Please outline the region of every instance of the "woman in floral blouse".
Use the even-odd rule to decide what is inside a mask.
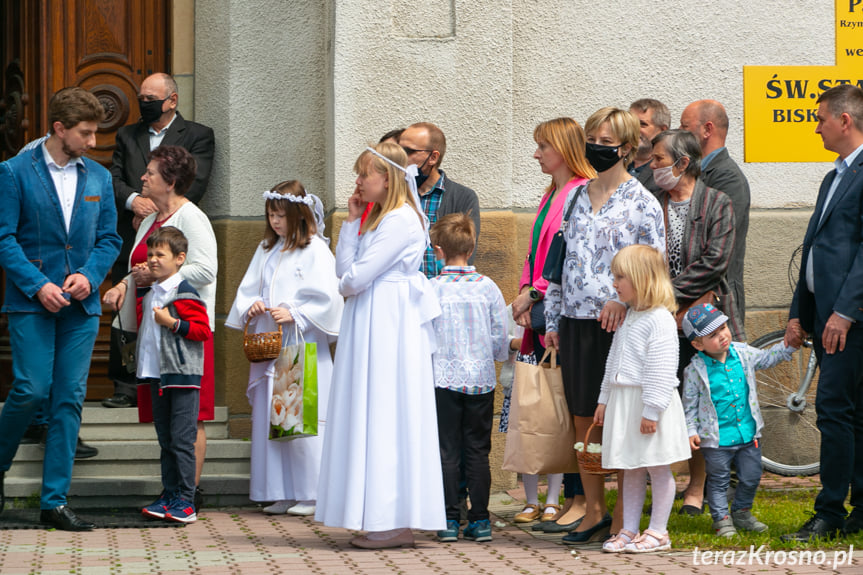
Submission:
[[[586,157],[598,174],[596,178],[570,191],[566,208],[576,202],[565,228],[566,254],[561,285],[550,283],[546,293],[546,344],[560,350],[565,393],[576,430],[577,441],[587,443],[586,432],[592,421],[614,332],[624,319],[626,307],[620,302],[612,284],[611,260],[621,248],[634,244],[648,244],[665,253],[665,229],[661,207],[655,197],[626,171],[639,144],[639,122],[635,116],[621,109],[606,107],[593,114],[584,125],[587,138]],[[568,543],[580,544],[603,539],[609,534],[612,522],[606,511],[603,475],[582,474],[587,510],[581,524],[563,540]],[[599,433],[595,431],[592,441],[599,442]]]

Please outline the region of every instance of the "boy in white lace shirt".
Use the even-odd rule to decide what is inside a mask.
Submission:
[[[506,306],[501,292],[492,280],[478,273],[467,263],[475,247],[474,224],[470,217],[461,213],[445,215],[431,228],[430,235],[437,257],[446,260],[441,274],[431,280],[440,301],[442,314],[433,321],[438,345],[433,358],[438,428],[444,483],[447,529],[438,532],[439,541],[456,541],[459,533],[459,503],[458,499],[459,465],[463,455],[471,507],[468,513],[468,526],[464,531],[464,539],[489,542],[492,538],[488,509],[490,482],[489,455],[493,414],[493,393],[496,380],[495,361],[506,361],[509,354]]]

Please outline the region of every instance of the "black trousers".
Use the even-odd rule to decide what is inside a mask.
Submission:
[[[491,479],[488,455],[490,451],[494,401],[494,393],[470,395],[447,389],[435,388],[440,453],[442,466],[447,520],[459,520],[459,496],[460,462],[463,458],[468,491],[470,495],[471,506],[468,513],[468,521],[489,520],[488,505]]]
[[[863,509],[863,328],[855,323],[848,332],[844,351],[828,354],[823,351],[821,330],[815,330],[814,349],[819,361],[820,373],[815,403],[817,426],[821,433],[820,463],[821,469],[820,473],[822,488],[816,498],[814,506],[816,514],[834,525],[842,525],[846,514],[845,500],[850,490],[850,504],[858,515]]]

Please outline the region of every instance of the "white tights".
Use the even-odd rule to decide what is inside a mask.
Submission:
[[[522,476],[525,492],[527,505],[539,505],[538,492],[539,475],[527,474],[522,474]],[[548,486],[546,504],[558,504],[561,485],[563,478],[563,473],[558,474],[547,474],[547,480]]]
[[[625,470],[623,481],[623,528],[634,533],[638,533],[641,515],[646,493],[646,484],[647,474],[650,473],[652,492],[652,510],[650,520],[649,529],[661,534],[666,533],[668,520],[673,505],[675,493],[675,482],[669,465],[658,466]]]

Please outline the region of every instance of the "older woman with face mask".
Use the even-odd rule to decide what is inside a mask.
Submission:
[[[653,152],[651,165],[656,183],[662,190],[657,197],[662,206],[667,232],[667,256],[672,282],[680,309],[684,310],[707,292],[712,291],[718,296],[717,306],[729,317],[729,326],[733,333],[739,333],[739,320],[736,316],[733,295],[725,278],[734,244],[734,217],[730,198],[720,191],[707,187],[699,178],[701,170],[701,150],[695,138],[690,132],[682,130],[667,130],[653,138]],[[696,515],[702,512],[705,471],[703,455],[696,451],[690,461],[690,485],[684,493],[684,504],[680,512],[684,514]],[[696,352],[687,339],[680,334],[680,349],[678,377],[682,382],[682,373]]]
[[[160,146],[151,152],[147,168],[142,178],[143,184],[142,195],[154,201],[157,211],[146,217],[139,226],[129,261],[130,275],[103,295],[103,303],[123,314],[130,307],[134,310],[135,297],[134,286],[151,285],[153,278],[146,263],[147,250],[146,239],[157,229],[163,226],[172,226],[182,231],[188,239],[189,250],[179,274],[195,288],[205,302],[211,331],[215,329],[215,297],[218,266],[216,239],[208,217],[185,196],[196,176],[196,161],[188,151],[179,146]],[[206,452],[206,436],[203,421],[214,419],[214,371],[213,338],[205,342],[204,373],[201,384],[197,434],[195,445],[196,465],[196,481],[195,508],[200,508],[203,498],[199,485]],[[139,421],[152,422],[152,406],[148,387],[139,385],[138,394]],[[134,322],[127,320],[123,327],[127,330],[134,327]]]

